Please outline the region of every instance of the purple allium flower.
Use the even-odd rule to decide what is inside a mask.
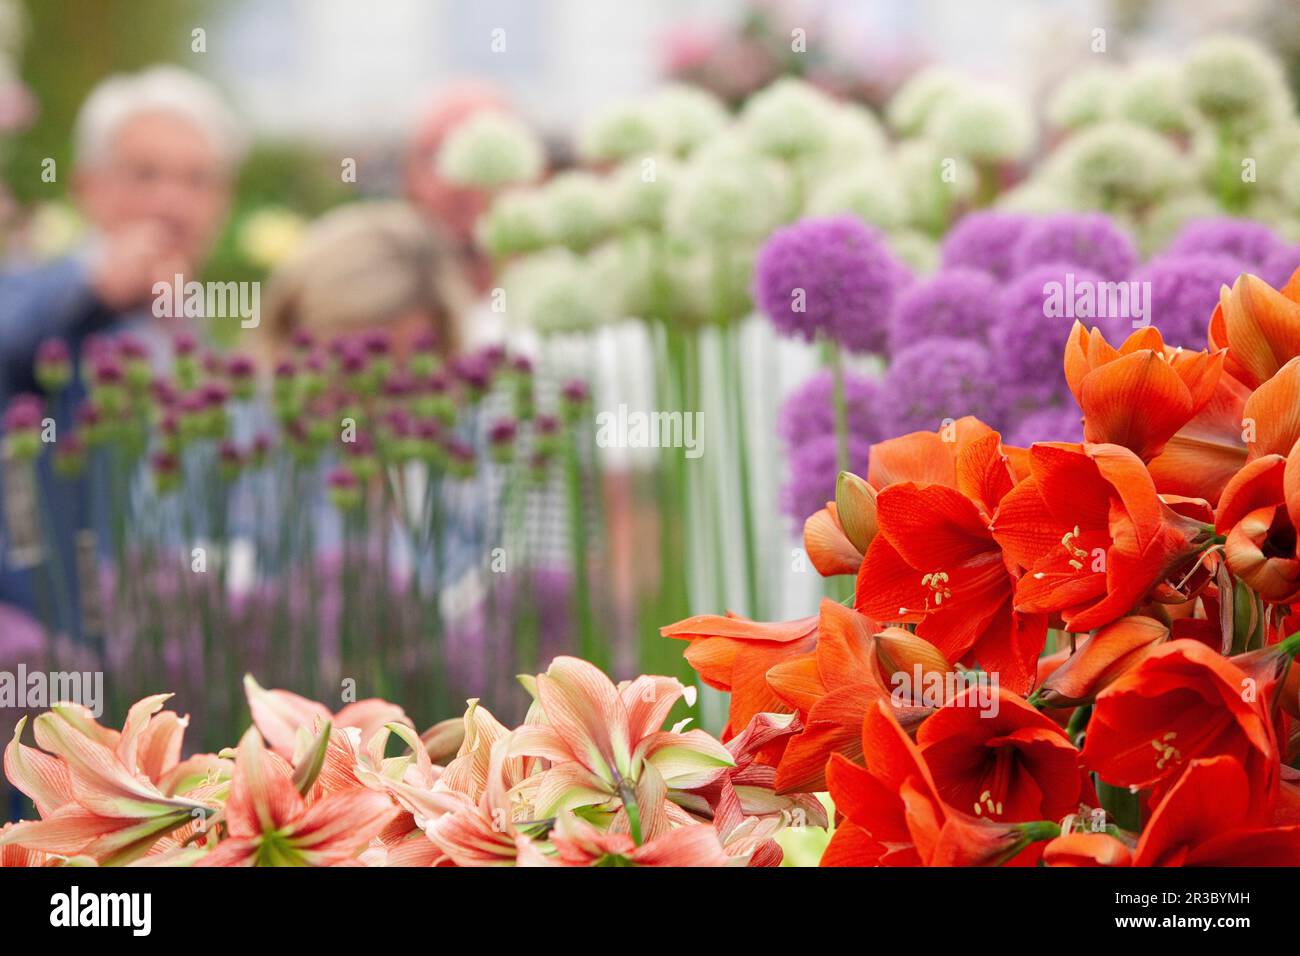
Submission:
[[[218,457],[221,463],[228,466],[238,467],[242,464],[244,456],[237,444],[231,439],[227,438],[222,440],[219,444],[218,449]]]
[[[946,420],[973,415],[986,422],[995,423],[1000,419],[1003,405],[990,351],[981,343],[953,338],[929,338],[916,343],[895,354],[882,384],[878,413],[890,436],[921,430],[938,430]]]
[[[140,339],[130,334],[121,334],[114,339],[118,354],[127,361],[146,361],[150,358],[148,349]]]
[[[3,417],[3,426],[6,433],[38,430],[44,417],[44,403],[40,397],[30,393],[19,393],[11,398],[5,409]]]
[[[1068,294],[1072,286],[1076,291],[1088,283],[1095,289],[1102,280],[1094,273],[1059,263],[1035,268],[1013,280],[1001,292],[997,319],[990,331],[990,346],[997,359],[995,371],[1000,382],[1015,405],[1033,407],[1051,403],[1056,397],[1069,397],[1063,370],[1064,348],[1074,322],[1075,302]],[[1130,319],[1078,317],[1085,326],[1099,326],[1113,345],[1132,331]],[[1047,314],[1064,304],[1064,315]],[[1061,303],[1056,297],[1057,289],[1068,301]]]
[[[481,352],[457,358],[453,365],[453,371],[463,384],[473,392],[482,394],[487,391],[491,384],[493,366],[482,351]]]
[[[98,405],[92,401],[87,401],[78,407],[74,417],[79,428],[92,429],[101,424],[103,418],[102,413]]]
[[[1260,270],[1269,259],[1285,247],[1285,243],[1267,226],[1256,221],[1223,216],[1198,219],[1187,222],[1165,249],[1166,254],[1215,253],[1230,256],[1244,263],[1250,271]]]
[[[759,249],[754,269],[753,290],[754,300],[780,333],[812,342],[820,332],[854,351],[881,352],[885,346],[888,319],[898,293],[910,280],[910,273],[891,253],[883,233],[848,215],[806,219],[776,230]]]
[[[790,450],[796,450],[806,443],[835,433],[835,412],[833,398],[833,377],[828,369],[815,374],[791,392],[782,403],[777,424],[777,432]],[[877,406],[880,396],[880,383],[874,379],[846,371],[844,383],[848,431],[853,438],[873,443],[883,437]]]
[[[256,371],[254,361],[250,356],[242,354],[236,354],[229,357],[226,366],[226,373],[233,380],[242,382],[252,379]]]
[[[1240,260],[1224,254],[1206,253],[1164,254],[1153,259],[1131,276],[1135,281],[1150,283],[1149,320],[1160,331],[1167,344],[1194,349],[1204,348],[1210,318],[1220,298],[1219,291],[1223,284],[1231,285],[1246,267]]]
[[[161,476],[174,476],[179,474],[180,463],[178,457],[169,450],[156,450],[150,457],[151,465],[155,474]]]
[[[431,331],[426,331],[419,334],[414,340],[412,344],[412,351],[417,354],[429,354],[436,353],[439,348],[439,338]]]
[[[377,329],[364,332],[360,339],[360,347],[367,354],[373,356],[384,356],[389,354],[391,347],[391,340],[387,332]]]
[[[289,360],[280,360],[275,366],[273,373],[274,379],[282,381],[290,381],[296,376],[297,370],[293,362]]]
[[[1263,279],[1276,288],[1281,288],[1300,267],[1300,244],[1295,245],[1283,246],[1272,253],[1260,268],[1259,274]]]
[[[103,386],[120,385],[124,378],[124,370],[120,361],[114,356],[107,354],[102,354],[93,359],[92,372],[92,378],[95,384]]]
[[[1117,280],[1129,274],[1139,261],[1133,239],[1103,213],[1061,213],[1031,221],[1015,246],[1013,257],[1016,273],[1021,274],[1037,266],[1052,263],[1065,263],[1097,273],[1104,279]]]
[[[303,329],[295,329],[290,338],[291,347],[296,351],[300,353],[304,353],[312,351],[315,346],[315,338],[311,333]]]
[[[410,413],[404,409],[396,408],[387,411],[383,417],[383,421],[389,432],[394,436],[400,438],[410,437],[414,432],[414,421]]]
[[[989,273],[969,268],[949,268],[914,284],[901,293],[890,320],[889,339],[891,352],[896,352],[921,339],[933,337],[949,337],[985,341],[990,327],[996,315],[998,283]]]
[[[50,338],[42,341],[39,345],[35,356],[34,371],[36,380],[47,393],[55,393],[61,391],[71,381],[73,373],[69,346],[62,339]]]
[[[1019,420],[1003,437],[1006,444],[1021,447],[1027,447],[1035,442],[1052,441],[1079,442],[1083,439],[1082,415],[1078,407],[1072,402],[1064,405],[1044,407],[1031,411]]]
[[[406,372],[396,368],[387,376],[383,385],[383,392],[386,397],[397,399],[412,394],[415,388],[415,380]]]
[[[834,434],[806,442],[789,456],[789,475],[780,492],[781,511],[789,517],[797,532],[808,517],[825,506],[828,501],[834,500],[836,482],[839,472],[838,445]],[[867,473],[871,444],[851,435],[849,443],[849,469],[862,476]]]
[[[179,393],[175,385],[171,380],[161,376],[155,376],[151,381],[149,389],[150,394],[155,403],[165,408],[175,405],[179,398]]]
[[[415,421],[414,428],[415,437],[423,441],[440,441],[445,433],[445,429],[441,421],[435,418],[420,418]]]
[[[538,435],[553,435],[559,432],[561,425],[560,420],[554,415],[547,413],[541,413],[536,416],[533,423],[536,431]]]
[[[366,370],[368,362],[367,354],[363,350],[355,348],[345,348],[338,355],[341,372],[348,376],[359,375]]]
[[[946,235],[941,246],[942,263],[945,268],[964,267],[978,269],[1004,281],[1012,277],[1014,270],[1012,256],[1015,246],[1026,228],[1033,220],[1029,215],[986,211],[971,212],[959,220]]]
[[[483,347],[480,351],[481,358],[491,369],[495,370],[505,361],[507,354],[505,347],[500,344],[492,344]]]
[[[220,382],[207,382],[200,387],[199,392],[204,406],[208,408],[214,408],[224,405],[230,397],[230,390]]]
[[[520,375],[531,375],[533,372],[533,362],[526,356],[520,355],[514,357],[511,361],[511,367],[514,372]]]

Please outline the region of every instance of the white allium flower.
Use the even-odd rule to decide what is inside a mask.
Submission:
[[[792,215],[789,176],[780,164],[740,147],[734,142],[728,145],[712,145],[693,157],[671,193],[666,212],[668,230],[676,236],[712,244],[761,241],[776,226]]]
[[[506,270],[501,282],[506,294],[506,311],[511,321],[534,329],[543,335],[587,330],[615,317],[615,297],[592,281],[591,271],[585,260],[566,249],[552,248],[517,261]]]
[[[670,156],[660,155],[632,159],[620,166],[612,175],[613,200],[617,219],[628,225],[656,229],[662,226],[666,207],[673,187],[682,174],[683,164]]]
[[[699,325],[742,317],[752,312],[753,304],[749,294],[756,249],[752,246],[729,247],[722,256],[714,249],[694,244],[688,244],[676,248],[666,271],[673,305],[673,318],[686,324]]]
[[[1300,124],[1292,121],[1270,128],[1251,138],[1242,151],[1244,156],[1254,159],[1256,164],[1255,173],[1259,189],[1271,195],[1293,196],[1300,187],[1295,178],[1300,169],[1294,162],[1300,155]]]
[[[514,188],[501,193],[495,197],[489,207],[474,225],[477,244],[491,255],[500,257],[536,251],[548,243],[546,228],[546,214],[540,193],[536,189]]]
[[[606,181],[589,172],[575,170],[561,173],[542,186],[540,196],[546,234],[550,240],[578,251],[585,250],[608,235],[614,223],[614,208],[611,187]]]
[[[1184,64],[1184,73],[1189,99],[1198,112],[1211,123],[1241,134],[1273,124],[1292,113],[1293,106],[1283,70],[1271,53],[1255,42],[1237,36],[1216,36],[1201,41],[1192,48]]]
[[[645,111],[656,129],[659,148],[679,156],[687,155],[722,131],[730,123],[730,116],[720,100],[703,90],[684,84],[670,84],[657,89],[646,102]]]
[[[601,243],[587,255],[586,263],[591,283],[611,304],[611,313],[615,318],[636,317],[647,317],[651,315],[655,268],[651,238],[642,232]]]
[[[903,136],[913,136],[921,134],[925,129],[935,108],[956,94],[970,82],[968,78],[948,68],[935,66],[923,69],[915,73],[898,89],[887,106],[886,113],[890,125]]]
[[[893,156],[893,178],[902,195],[907,223],[929,230],[945,228],[955,206],[973,197],[979,186],[977,171],[964,158],[946,154],[929,140],[917,139],[899,145]]]
[[[749,98],[740,115],[741,127],[761,152],[783,160],[790,160],[818,154],[826,148],[831,140],[835,114],[835,102],[807,82],[787,77],[778,80]]]
[[[1066,183],[1052,181],[1048,176],[1032,178],[1015,186],[998,197],[994,204],[998,210],[1006,212],[1037,214],[1045,214],[1078,208],[1082,205]]]
[[[919,231],[911,229],[901,229],[888,232],[888,243],[895,255],[916,275],[927,275],[937,270],[940,263],[940,250],[938,242],[931,237]]]
[[[485,111],[471,117],[453,129],[440,149],[437,160],[439,172],[450,182],[487,189],[534,181],[543,170],[544,154],[539,140],[525,124],[511,116],[493,111]]]
[[[1011,90],[989,86],[967,88],[942,100],[933,110],[926,128],[927,133],[941,149],[981,164],[997,164],[1020,161],[1029,153],[1034,141],[1034,127],[1032,115],[1026,103]]]
[[[1094,65],[1072,73],[1061,82],[1050,96],[1046,108],[1047,121],[1055,128],[1075,129],[1090,125],[1113,116],[1126,79],[1123,71],[1111,65]]]
[[[800,176],[809,183],[826,176],[837,176],[859,167],[864,163],[884,154],[888,147],[887,138],[878,121],[870,111],[857,104],[838,104],[833,106],[830,118],[829,134],[820,153],[808,156],[799,169]]]
[[[578,152],[585,159],[596,162],[626,159],[655,152],[659,143],[658,127],[644,104],[622,104],[602,113],[583,127],[578,138]]]
[[[1187,96],[1183,73],[1178,65],[1171,62],[1152,60],[1136,64],[1128,70],[1116,102],[1116,116],[1167,133],[1185,133],[1193,127],[1194,118]]]
[[[1168,140],[1148,128],[1124,121],[1113,120],[1085,129],[1062,144],[1048,160],[1046,174],[1064,184],[1083,206],[1106,210],[1155,201],[1177,187],[1189,185],[1193,179],[1187,162]]]
[[[848,212],[869,224],[888,230],[901,226],[907,217],[907,208],[903,193],[899,189],[895,171],[886,163],[868,160],[847,171],[825,178],[809,195],[804,212],[810,216],[825,216]]]

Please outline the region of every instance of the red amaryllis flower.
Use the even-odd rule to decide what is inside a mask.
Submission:
[[[931,771],[938,792],[946,804],[996,821],[1023,821],[1060,818],[1077,810],[1084,777],[1078,751],[1059,726],[1017,696],[998,687],[986,701],[979,687],[971,687],[951,700],[922,723],[916,735],[922,758]]]
[[[1013,607],[1017,571],[1007,562],[991,528],[1001,520],[993,517],[1014,483],[996,432],[990,432],[970,442],[957,453],[955,464],[956,486],[907,482],[886,487],[877,498],[878,535],[872,542],[858,576],[856,608],[876,620],[917,624],[916,633],[929,641],[950,661],[978,662],[986,671],[997,672],[1001,683],[1020,693],[1032,685],[1035,661],[1045,640],[1046,618],[1034,611],[1023,613]]]
[[[1056,824],[1044,822],[1000,824],[960,812],[945,804],[919,750],[891,715],[888,703],[879,702],[869,709],[862,728],[865,768],[837,754],[832,757],[826,773],[831,796],[843,817],[822,859],[822,866],[966,866],[999,865],[1015,858],[1031,843],[1060,833]]]
[[[1300,825],[1272,826],[1271,817],[1252,803],[1252,785],[1242,764],[1230,756],[1193,760],[1154,811],[1143,830],[1133,858],[1134,866],[1300,866]]]
[[[1271,701],[1292,644],[1285,642],[1260,653],[1229,659],[1194,640],[1174,640],[1156,649],[1141,663],[1099,694],[1087,730],[1082,759],[1107,784],[1142,788],[1168,785],[1194,759],[1229,755],[1244,768],[1252,783],[1251,806],[1257,811],[1271,806],[1278,790],[1279,770],[1278,739],[1271,715]]]
[[[1003,498],[992,534],[1014,561],[1029,570],[1019,579],[1015,597],[1016,609],[1027,614],[1060,613],[1069,631],[1089,631],[1122,617],[1168,579],[1179,580],[1208,537],[1207,526],[1178,512],[1159,498],[1149,473],[1134,452],[1117,445],[1035,445],[1029,450],[1030,476]]]
[[[1249,388],[1225,372],[1220,377],[1214,393],[1204,407],[1168,441],[1160,455],[1148,462],[1148,469],[1160,493],[1182,495],[1217,502],[1226,483],[1247,460],[1247,447],[1243,433],[1244,407],[1251,394]]]
[[[661,629],[661,635],[690,641],[684,656],[707,686],[731,693],[728,721],[721,738],[726,741],[745,728],[757,713],[768,712],[786,713],[792,710],[767,686],[766,673],[772,667],[810,652],[816,647],[818,618],[812,617],[781,623],[762,623],[730,615],[697,615]]]
[[[1067,382],[1085,417],[1085,441],[1124,445],[1145,462],[1157,457],[1171,437],[1187,424],[1213,397],[1224,364],[1224,352],[1194,352],[1166,348],[1158,329],[1149,326],[1134,333],[1117,349],[1108,344],[1099,329],[1088,330],[1076,321],[1065,350],[1065,373]]]
[[[1300,282],[1295,274],[1281,290],[1274,289],[1256,275],[1244,274],[1237,278],[1230,290],[1222,289],[1219,303],[1212,314],[1208,332],[1209,345],[1213,349],[1228,348],[1226,370],[1253,389],[1263,384],[1290,360],[1300,355]]]
[[[1274,453],[1254,459],[1239,471],[1225,488],[1216,517],[1216,529],[1227,536],[1224,551],[1225,560],[1230,571],[1266,601],[1275,604],[1294,604],[1300,597],[1300,549],[1297,545],[1297,530],[1300,526],[1300,441],[1286,459]]]

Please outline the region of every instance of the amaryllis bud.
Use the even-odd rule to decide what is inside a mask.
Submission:
[[[859,552],[865,554],[878,529],[876,507],[876,490],[859,476],[847,471],[841,471],[837,479],[835,500],[838,520],[847,538]]]
[[[71,382],[73,372],[70,351],[66,343],[59,339],[46,339],[38,346],[35,362],[35,379],[48,394],[58,394]]]
[[[891,688],[904,679],[909,684],[915,683],[919,672],[921,684],[913,689],[918,696],[921,689],[937,681],[936,686],[946,686],[946,675],[953,669],[941,652],[929,642],[903,627],[887,627],[876,634],[874,641],[877,667],[886,687]]]
[[[1106,687],[1138,665],[1170,636],[1169,627],[1154,618],[1139,615],[1126,617],[1101,628],[1077,646],[1073,654],[1046,679],[1038,696],[1050,706],[1070,706],[1090,702]]]

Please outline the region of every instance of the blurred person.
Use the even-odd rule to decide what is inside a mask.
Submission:
[[[404,358],[421,339],[431,336],[437,351],[446,358],[456,354],[463,338],[461,325],[473,296],[450,242],[428,221],[404,202],[356,202],[329,212],[308,227],[298,247],[272,274],[260,328],[264,357],[270,364],[284,354],[300,331],[319,341],[377,329],[385,331],[394,355]]]
[[[68,256],[34,267],[0,274],[0,399],[33,388],[33,360],[38,343],[47,338],[61,338],[76,350],[87,335],[133,325],[153,342],[160,338],[150,306],[157,281],[171,282],[177,274],[193,279],[227,216],[233,176],[243,155],[245,140],[240,127],[214,88],[205,81],[175,66],[157,66],[136,74],[112,76],[93,89],[79,112],[75,128],[71,194],[90,228],[87,243]]]
[[[59,340],[66,344],[75,378],[53,404],[52,412],[60,430],[71,429],[70,412],[85,395],[79,376],[82,348],[90,336],[131,331],[159,365],[166,362],[170,339],[162,326],[175,320],[154,315],[155,283],[172,284],[178,274],[189,279],[200,268],[227,214],[233,177],[245,150],[242,130],[214,88],[197,76],[174,66],[156,66],[136,74],[111,76],[94,88],[82,106],[73,131],[74,155],[70,193],[89,227],[87,241],[71,254],[47,263],[0,272],[0,407],[7,407],[16,394],[39,391],[35,378],[35,355],[43,340]],[[38,464],[37,480],[54,522],[47,532],[65,568],[72,568],[74,531],[87,525],[92,484],[53,482],[48,454]],[[34,605],[34,571],[11,556],[6,530],[0,527],[0,601],[30,611]],[[79,632],[75,609],[60,608],[57,627],[66,634]]]
[[[431,101],[417,121],[403,161],[404,190],[408,200],[437,223],[455,243],[455,251],[476,291],[482,293],[491,286],[491,261],[476,248],[474,237],[474,223],[487,206],[488,196],[481,190],[455,185],[444,180],[437,170],[437,154],[450,131],[482,111],[509,111],[505,95],[491,86],[473,83],[461,83],[439,94]]]

